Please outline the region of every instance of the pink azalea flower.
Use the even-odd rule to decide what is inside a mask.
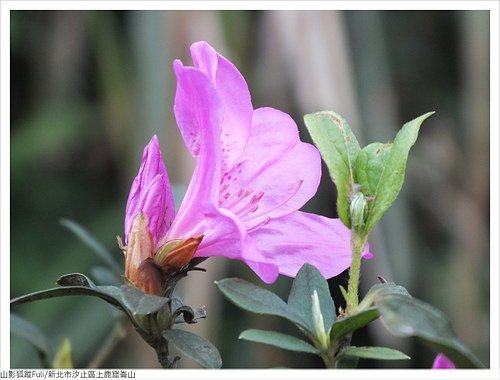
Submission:
[[[432,369],[454,369],[456,368],[454,363],[446,356],[442,353],[439,353],[436,357],[433,363]]]
[[[165,270],[165,261],[174,249],[177,256],[187,258],[196,257],[223,256],[244,261],[265,283],[273,282],[281,274],[294,277],[304,263],[314,264],[327,279],[337,275],[349,267],[351,262],[350,232],[341,221],[298,211],[316,192],[321,176],[321,159],[316,147],[300,141],[296,124],[287,114],[272,108],[253,109],[247,84],[235,66],[204,41],[192,45],[191,50],[194,66],[184,66],[178,59],[174,63],[177,85],[174,110],[178,125],[187,148],[196,159],[196,166],[185,196],[175,218],[172,194],[156,138],[146,147],[141,168],[130,193],[125,224],[126,238],[128,242],[138,215],[146,215],[152,242],[148,254],[141,254],[135,265],[150,257]],[[364,252],[365,259],[371,257],[367,247]]]

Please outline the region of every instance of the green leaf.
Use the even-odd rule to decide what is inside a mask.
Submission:
[[[72,351],[71,344],[68,338],[64,338],[64,339],[59,348],[57,352],[53,361],[53,368],[64,369],[69,369],[74,368],[72,359],[71,354]]]
[[[142,293],[141,291],[131,286],[123,285],[121,287],[109,286],[96,286],[86,275],[76,273],[61,276],[57,283],[62,287],[49,289],[28,294],[11,300],[11,306],[14,306],[25,303],[45,299],[64,296],[85,295],[98,297],[132,314],[152,314],[160,309],[170,301],[166,298]]]
[[[290,335],[284,334],[274,331],[268,331],[253,329],[242,331],[238,338],[247,340],[254,342],[268,344],[285,350],[301,352],[305,352],[318,355],[320,353],[318,349],[310,344],[300,339]]]
[[[68,229],[92,250],[104,262],[116,273],[119,275],[123,274],[123,269],[115,260],[113,255],[82,226],[74,221],[67,219],[60,219],[60,224]]]
[[[120,287],[110,286],[96,286],[87,276],[77,273],[63,276],[57,281],[61,287],[49,289],[28,294],[11,300],[11,306],[15,306],[21,304],[34,301],[58,297],[83,295],[97,297],[102,299],[125,312],[127,316],[144,339],[150,344],[154,344],[148,335],[150,332],[150,326],[149,315],[162,311],[162,317],[165,325],[170,324],[170,317],[166,305],[170,302],[168,298],[145,294],[137,289],[130,286],[124,285]]]
[[[62,287],[48,289],[28,294],[15,298],[10,301],[11,306],[16,306],[24,303],[53,298],[67,296],[83,295],[96,296],[101,298],[115,306],[122,307],[118,299],[120,292],[119,288],[107,286],[105,287],[96,287],[86,276],[79,274],[71,274],[63,276],[58,280],[61,286]],[[105,289],[108,291],[101,291]]]
[[[335,305],[331,296],[327,281],[323,277],[319,271],[313,266],[306,263],[302,267],[297,274],[293,282],[291,290],[288,299],[288,304],[291,309],[295,310],[297,314],[301,315],[308,324],[309,331],[314,332],[311,297],[315,289],[319,298],[321,311],[327,332],[332,325],[336,317]]]
[[[216,347],[206,339],[186,331],[174,329],[172,330],[166,330],[162,332],[163,337],[175,348],[181,353],[187,356],[205,368],[210,368],[214,369],[221,368],[222,362],[220,355]]]
[[[359,358],[381,360],[407,360],[411,358],[403,353],[397,350],[389,348],[383,347],[359,347],[351,346],[342,350],[338,355],[338,357],[347,356],[355,357]]]
[[[40,360],[45,368],[49,368],[51,360],[52,360],[53,352],[48,338],[37,326],[13,313],[10,313],[10,330],[12,334],[28,341],[34,346],[38,353]]]
[[[136,288],[124,285],[119,288],[121,293],[121,294],[119,299],[124,307],[135,315],[150,315],[155,313],[167,305],[169,300],[167,298],[143,293]],[[100,290],[106,287],[98,287]]]
[[[405,288],[392,282],[384,282],[386,283],[376,284],[371,287],[363,299],[358,306],[357,311],[361,311],[369,308],[376,302],[378,298],[389,295],[400,295],[406,297],[411,298],[411,296]]]
[[[380,179],[389,158],[392,148],[392,144],[372,143],[363,148],[359,153],[356,160],[356,181],[361,187],[362,191],[365,196],[375,196],[378,188]]]
[[[351,192],[355,183],[354,176],[355,164],[357,156],[360,150],[359,144],[356,138],[352,132],[348,123],[343,117],[331,111],[325,111],[304,115],[305,124],[312,138],[328,168],[331,177],[337,188],[337,209],[339,217],[347,227],[351,226],[349,210]]]
[[[452,360],[458,368],[478,368],[485,367],[477,358],[456,336],[447,317],[439,310],[428,304],[414,298],[410,299],[400,295],[389,295],[381,297],[377,300],[378,305],[378,309],[389,331],[395,335],[400,336],[414,336],[419,338],[425,343],[438,352],[442,352]]]
[[[296,337],[273,331],[267,331],[255,329],[250,329],[242,332],[238,338],[241,339],[271,345],[280,348],[292,351],[303,352],[315,354],[320,354],[319,350],[310,344]]]
[[[338,342],[341,338],[347,334],[359,329],[365,326],[369,323],[378,318],[379,314],[377,308],[373,307],[359,312],[344,318],[337,319],[334,323],[331,329],[330,334],[330,340],[333,342]]]
[[[418,135],[420,127],[425,120],[435,112],[429,112],[405,124],[396,136],[392,145],[374,144],[368,145],[358,157],[356,161],[356,178],[362,187],[361,189],[365,196],[370,196],[374,198],[369,204],[368,217],[366,222],[365,231],[369,232],[379,220],[396,199],[400,191],[404,181],[407,160],[410,148],[414,145]]]
[[[295,310],[290,308],[280,297],[266,289],[259,287],[239,278],[229,278],[214,282],[224,295],[237,306],[247,311],[259,314],[268,314],[283,317],[307,330],[309,326]]]

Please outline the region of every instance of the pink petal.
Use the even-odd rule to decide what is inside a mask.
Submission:
[[[126,241],[128,241],[128,235],[134,219],[139,212],[143,211],[148,219],[149,230],[153,237],[155,243],[167,232],[175,216],[175,208],[167,171],[164,164],[157,137],[155,135],[145,148],[144,151],[138,175],[134,179],[129,195],[126,208],[125,225],[125,233]]]
[[[432,369],[454,369],[456,368],[454,363],[446,356],[442,353],[439,353],[436,357],[433,363]]]
[[[204,237],[196,255],[226,255],[225,251],[219,251],[224,244],[228,244],[228,250],[232,250],[227,255],[236,255],[241,249],[241,239],[239,227],[236,221],[216,208],[218,200],[221,172],[220,129],[220,122],[222,115],[222,105],[209,78],[199,70],[191,67],[185,67],[177,60],[174,65],[177,78],[177,91],[174,109],[179,125],[197,131],[199,140],[204,142],[197,147],[197,160],[196,167],[186,193],[175,220],[168,234],[167,239],[190,238],[203,233]]]
[[[195,131],[191,145],[195,149],[197,157],[197,164],[181,208],[190,206],[198,201],[216,200],[218,195],[221,175],[220,128],[222,116],[222,105],[212,84],[204,74],[195,68],[183,66],[180,61],[174,61],[174,68],[177,78],[177,88],[174,105],[174,111],[179,128],[183,131]]]
[[[248,228],[253,227],[269,217],[276,218],[296,210],[303,206],[315,193],[319,184],[321,173],[321,163],[319,154],[316,148],[300,141],[296,124],[286,113],[270,108],[262,108],[254,111],[251,134],[243,154],[239,159],[235,167],[229,172],[224,174],[221,186],[220,206],[229,209],[239,216]]]
[[[294,277],[305,262],[315,266],[322,274],[326,278],[334,277],[351,266],[350,232],[339,219],[332,219],[312,214],[297,211],[279,218],[270,220],[267,224],[260,226],[249,232],[249,235],[264,258],[264,263],[277,265],[279,273],[287,276]],[[368,245],[363,253],[363,258],[372,258]],[[263,259],[257,258],[258,263]],[[261,273],[257,273],[263,280]]]
[[[243,77],[236,67],[228,60],[217,52],[206,42],[196,42],[191,47],[191,53],[194,65],[204,73],[209,79],[213,85],[222,104],[224,114],[221,125],[221,134],[222,168],[224,172],[229,171],[243,151],[250,132],[253,109],[250,95],[247,84]]]
[[[207,202],[198,205],[197,209],[193,209],[193,213],[190,218],[182,223],[182,230],[178,231],[183,236],[196,236],[203,234],[203,239],[195,255],[197,257],[224,256],[232,259],[236,259],[240,258],[243,248],[243,243],[246,233],[244,228],[232,215],[224,210],[218,209],[212,204]]]
[[[279,270],[277,265],[264,262],[259,262],[248,260],[244,260],[249,267],[258,275],[261,280],[268,284],[273,283],[276,281],[279,275]]]

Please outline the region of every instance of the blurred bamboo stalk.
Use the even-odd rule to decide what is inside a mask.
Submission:
[[[75,11],[57,11],[52,14],[52,21],[50,24],[50,35],[47,39],[49,45],[44,49],[44,53],[40,55],[46,58],[40,62],[40,74],[44,76],[45,80],[35,81],[41,85],[37,90],[39,93],[40,99],[43,103],[48,101],[56,104],[60,103],[65,104],[68,100],[74,98],[78,99],[82,97],[83,72],[82,68],[84,63],[84,45],[86,41],[85,31],[88,13]]]
[[[461,70],[463,74],[462,103],[462,125],[464,129],[463,139],[466,143],[463,158],[458,167],[462,188],[456,188],[453,221],[455,235],[453,240],[455,244],[451,252],[453,256],[452,265],[453,274],[450,279],[450,291],[453,295],[452,312],[456,322],[456,329],[467,344],[476,349],[486,346],[490,336],[489,327],[489,313],[473,312],[485,308],[489,303],[489,294],[482,294],[481,289],[489,289],[489,266],[483,264],[488,262],[489,242],[489,222],[487,218],[489,206],[489,114],[490,110],[489,87],[489,12],[479,11],[462,12],[460,19],[461,32],[465,41],[462,50]],[[464,312],[464,307],[471,312]]]
[[[170,87],[175,85],[170,74],[171,69],[169,63],[172,59],[170,51],[164,37],[167,33],[167,26],[164,22],[162,13],[154,11],[136,11],[128,14],[132,40],[132,49],[137,75],[137,79],[134,84],[133,96],[136,109],[132,131],[134,145],[133,148],[134,156],[139,158],[145,145],[155,133],[159,137],[162,147],[166,145],[168,132],[172,129],[169,123],[172,119],[170,103],[171,97]],[[139,162],[131,168],[135,172]]]
[[[101,104],[105,130],[113,151],[113,155],[120,164],[119,167],[124,169],[120,174],[128,178],[127,168],[136,167],[137,155],[131,154],[131,149],[134,145],[134,133],[136,108],[134,102],[132,87],[135,80],[131,64],[130,53],[126,47],[126,38],[120,32],[118,25],[118,13],[105,11],[103,12],[92,12],[89,22],[89,28],[91,32],[89,38],[96,61],[97,73],[96,78],[98,89],[102,97]]]
[[[258,36],[262,55],[257,63],[258,81],[256,92],[263,103],[281,105],[284,110],[290,112],[291,106],[296,105],[300,115],[333,108],[348,119],[356,134],[358,122],[358,111],[356,106],[352,67],[350,60],[343,13],[335,11],[271,11],[263,14],[261,32]],[[297,124],[303,125],[302,121],[298,119]],[[283,91],[288,88],[290,92]]]

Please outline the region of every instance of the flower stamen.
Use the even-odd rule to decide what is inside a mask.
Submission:
[[[260,213],[254,214],[249,218],[246,221],[251,220],[265,215],[270,213],[275,210],[281,207],[285,204],[296,195],[304,181],[304,180],[300,179],[297,183],[296,187],[295,188],[292,193],[281,202],[272,208],[270,209],[262,210]],[[258,199],[260,200],[264,194],[262,191],[262,196]]]

